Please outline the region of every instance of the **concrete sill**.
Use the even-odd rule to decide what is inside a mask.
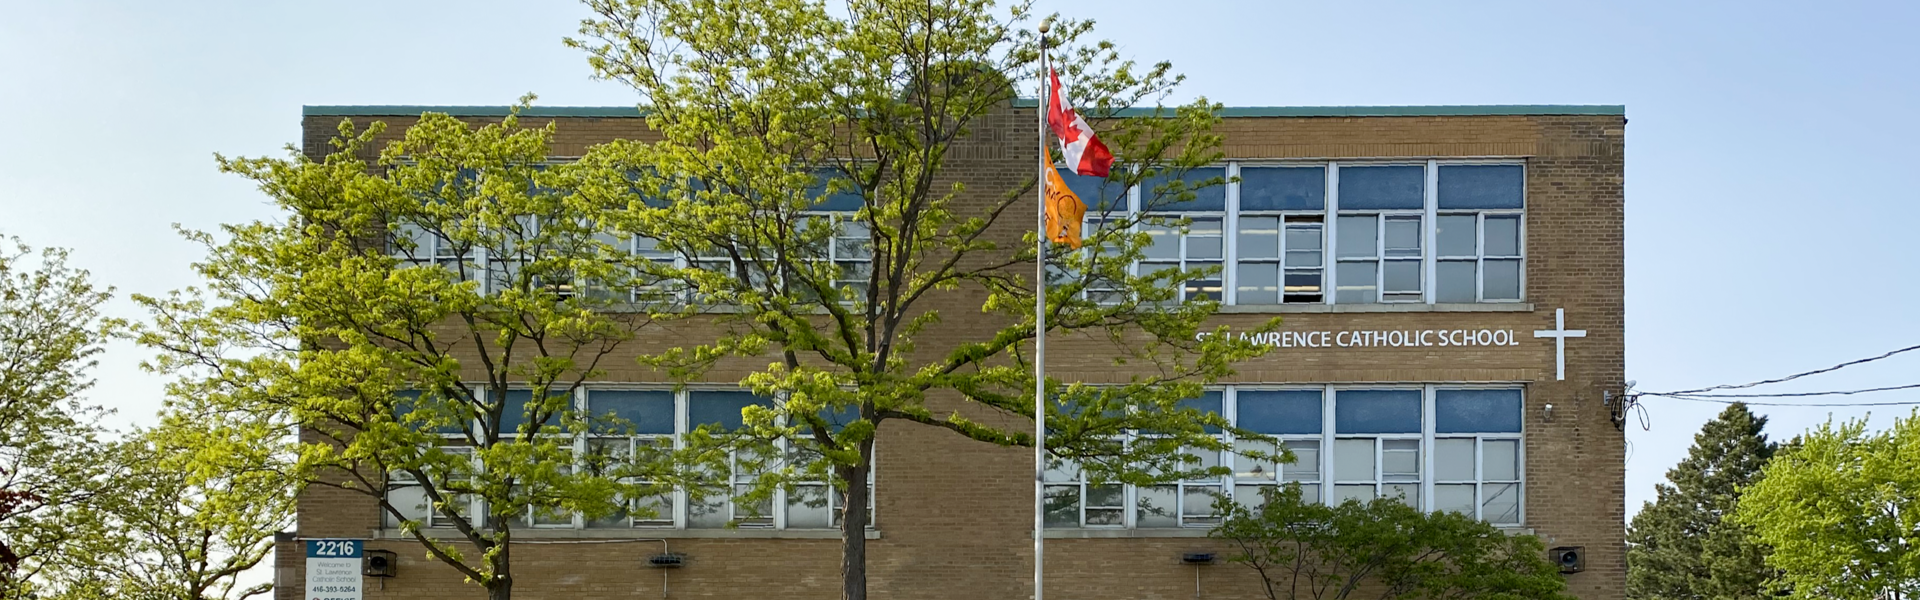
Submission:
[[[732,529],[543,529],[522,527],[513,530],[514,540],[533,541],[562,540],[609,540],[696,539],[840,539],[840,532],[835,529],[794,529],[784,530],[744,528]],[[457,531],[449,528],[430,528],[421,530],[427,537],[437,539],[464,539]],[[375,539],[412,539],[412,537],[395,528],[384,528],[375,531]],[[870,540],[883,538],[878,529],[866,529],[865,538]]]
[[[1048,539],[1103,539],[1126,538],[1206,538],[1210,528],[1168,528],[1110,529],[1076,528],[1074,529],[1044,529],[1044,537]]]
[[[1534,312],[1534,306],[1530,303],[1447,303],[1435,304],[1402,303],[1398,304],[1348,304],[1241,305],[1219,307],[1218,314],[1277,314],[1300,313],[1413,313],[1438,312]]]

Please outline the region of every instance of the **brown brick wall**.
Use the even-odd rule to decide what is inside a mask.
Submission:
[[[1228,118],[1221,126],[1230,159],[1513,157],[1528,160],[1527,305],[1496,312],[1315,312],[1282,314],[1288,330],[1507,329],[1518,333],[1518,346],[1458,349],[1406,348],[1280,349],[1240,367],[1236,381],[1274,383],[1526,381],[1526,522],[1550,546],[1585,546],[1588,571],[1566,577],[1572,591],[1584,600],[1614,600],[1624,597],[1624,437],[1610,422],[1602,390],[1617,390],[1624,376],[1623,227],[1623,118],[1616,116],[1484,116],[1456,117]],[[1022,598],[1030,595],[1032,478],[1030,451],[981,445],[933,428],[893,420],[880,429],[876,522],[882,537],[870,542],[872,591],[879,598]],[[1195,567],[1178,564],[1180,552],[1220,547],[1203,538],[1048,539],[1049,598],[1253,598],[1261,596],[1250,570],[1233,565],[1200,566],[1197,597]],[[672,539],[668,546],[691,557],[687,567],[666,572],[671,598],[838,598],[838,541],[829,539]],[[663,572],[641,566],[660,542],[515,546],[516,595],[523,598],[659,598]],[[981,207],[994,192],[1025,184],[1034,159],[1031,111],[1015,110],[986,118],[950,169],[971,191],[960,204]],[[369,546],[399,551],[401,576],[368,583],[367,598],[479,598],[484,594],[408,541],[375,541]],[[315,487],[301,497],[299,535],[306,537],[368,537],[378,521],[372,503],[355,493]],[[607,139],[649,137],[639,118],[562,118],[553,153],[568,157]],[[1094,382],[1123,379],[1092,340],[1050,339],[1050,375]],[[921,347],[934,351],[995,324],[977,311],[979,297],[961,296],[944,305],[946,320],[921,338]],[[1589,337],[1567,341],[1567,380],[1555,382],[1553,341],[1532,338],[1531,330],[1552,328],[1555,308],[1566,308],[1568,328],[1586,329]],[[277,561],[284,600],[300,598],[303,558],[295,544]],[[308,151],[325,148],[339,117],[308,117],[304,122]],[[622,359],[612,361],[609,380],[656,381],[658,376]],[[715,371],[708,379],[729,383],[764,361],[738,361]],[[1242,329],[1272,314],[1226,314],[1216,320]],[[1031,217],[1008,218],[1000,234],[1010,243],[1031,223]],[[380,118],[391,126],[384,138],[396,138],[411,118]],[[690,322],[656,334],[670,340],[701,327]],[[1541,406],[1556,406],[1550,421]]]

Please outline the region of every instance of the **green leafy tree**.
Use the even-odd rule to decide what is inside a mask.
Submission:
[[[0,238],[0,243],[12,247],[0,250],[0,598],[31,598],[47,574],[70,568],[74,541],[96,533],[89,523],[73,517],[94,501],[113,471],[98,422],[106,411],[83,401],[81,394],[94,383],[89,373],[105,337],[97,308],[109,298],[109,291],[95,288],[85,271],[67,266],[67,252],[59,249],[32,250],[17,238]]]
[[[1420,598],[1442,600],[1478,598],[1560,600],[1570,599],[1556,566],[1546,560],[1540,540],[1529,535],[1511,536],[1484,522],[1453,512],[1424,512],[1396,498],[1377,498],[1364,503],[1351,499],[1336,505],[1304,501],[1297,483],[1269,491],[1259,508],[1234,510],[1209,535],[1230,542],[1236,550],[1226,560],[1247,566],[1260,575],[1269,600],[1336,600],[1358,596],[1387,600]]]
[[[117,445],[113,458],[123,468],[109,488],[77,518],[102,524],[102,533],[78,540],[74,567],[53,577],[59,584],[58,600],[109,598],[137,600],[240,600],[272,592],[272,583],[249,571],[272,554],[274,534],[292,525],[296,482],[290,479],[291,439],[285,430],[261,427],[251,419],[173,410],[154,428],[137,432]]]
[[[921,424],[988,444],[1031,447],[1035,381],[1028,346],[1036,336],[1032,274],[1035,270],[1034,175],[971,175],[962,169],[971,156],[1031,149],[1032,124],[1008,109],[1023,81],[1032,86],[1040,48],[1025,1],[1004,9],[989,0],[857,0],[833,7],[804,0],[588,0],[596,15],[570,43],[587,51],[597,75],[635,88],[657,140],[612,143],[591,150],[579,164],[602,175],[577,184],[582,193],[624,209],[617,225],[692,266],[645,265],[648,275],[719,311],[686,311],[673,316],[711,325],[715,333],[649,357],[648,363],[690,380],[721,360],[749,358],[761,367],[742,381],[775,403],[748,409],[741,431],[692,435],[693,448],[723,448],[785,439],[797,452],[756,466],[759,499],[796,478],[830,477],[841,495],[843,597],[866,598],[866,526],[876,429],[892,421]],[[1050,46],[1076,99],[1122,164],[1088,204],[1097,207],[1085,250],[1058,248],[1048,256],[1047,332],[1111,356],[1134,378],[1110,387],[1047,382],[1048,449],[1102,481],[1148,484],[1193,475],[1199,468],[1182,448],[1224,448],[1205,428],[1228,423],[1177,404],[1260,350],[1241,340],[1202,334],[1218,303],[1201,297],[1180,302],[1181,283],[1218,270],[1131,272],[1151,241],[1147,225],[1178,230],[1184,223],[1106,207],[1138,187],[1148,211],[1193,198],[1195,190],[1224,181],[1188,175],[1221,159],[1214,106],[1202,100],[1173,109],[1158,105],[1180,80],[1165,63],[1145,67],[1120,58],[1109,41],[1088,41],[1091,21],[1054,23]],[[1010,136],[974,135],[993,127],[1010,128]]]
[[[1762,478],[1746,491],[1731,520],[1750,528],[1771,550],[1766,563],[1777,570],[1782,590],[1796,598],[1829,598],[1847,600],[1887,600],[1911,598],[1920,591],[1920,415],[1911,415],[1884,431],[1868,432],[1864,420],[1820,426],[1797,439],[1798,443],[1785,448],[1765,467]]]
[[[1763,432],[1767,418],[1753,414],[1745,404],[1734,403],[1701,428],[1687,457],[1667,473],[1668,483],[1656,486],[1657,500],[1647,503],[1632,521],[1628,534],[1628,596],[1645,600],[1741,600],[1770,596],[1765,583],[1774,572],[1764,562],[1767,550],[1744,525],[1727,520],[1741,502],[1744,490],[1756,482],[1777,448]]]
[[[137,297],[153,315],[139,330],[141,341],[163,351],[155,366],[181,375],[183,389],[207,412],[246,416],[258,427],[300,433],[294,474],[301,483],[362,492],[378,504],[383,519],[498,600],[512,597],[511,551],[517,528],[533,519],[619,511],[619,498],[644,491],[624,482],[631,461],[609,461],[586,470],[574,454],[574,437],[594,427],[605,432],[620,425],[593,421],[571,411],[573,392],[602,373],[603,361],[648,324],[644,310],[631,313],[632,299],[610,292],[631,288],[625,255],[600,233],[608,216],[565,187],[566,175],[548,167],[551,128],[521,128],[516,116],[478,128],[445,115],[429,114],[384,148],[373,147],[380,123],[359,132],[344,122],[332,153],[316,159],[290,150],[291,158],[219,159],[222,170],[254,180],[284,215],[283,219],[225,226],[219,235],[189,231],[188,237],[207,246],[208,259],[195,265],[206,287],[159,298]],[[451,527],[452,536],[426,530],[427,521]],[[219,458],[219,447],[196,450]]]

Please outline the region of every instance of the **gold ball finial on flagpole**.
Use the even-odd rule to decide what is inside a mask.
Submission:
[[[1050,29],[1050,27],[1053,17],[1049,16],[1038,26],[1038,31],[1042,34],[1047,33]]]

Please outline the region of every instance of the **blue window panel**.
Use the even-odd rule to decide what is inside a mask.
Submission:
[[[1421,390],[1337,390],[1335,398],[1335,420],[1336,434],[1368,434],[1421,433]]]
[[[1323,429],[1323,392],[1319,390],[1283,390],[1279,391],[1241,391],[1237,393],[1237,426],[1259,433],[1280,435],[1293,434],[1321,434]]]
[[[848,405],[836,409],[832,407],[823,407],[818,414],[828,424],[830,432],[840,432],[844,427],[861,418],[860,413],[860,407],[856,405]],[[804,423],[799,423],[803,432],[812,432],[811,428]]]
[[[771,399],[743,391],[694,391],[689,393],[689,407],[690,427],[697,428],[703,425],[719,424],[725,430],[737,429],[743,425],[742,410],[747,406],[753,405],[772,406]]]
[[[836,172],[829,170],[815,171],[816,183],[807,189],[806,193],[809,198],[817,198],[818,202],[811,209],[823,211],[855,211],[864,206],[864,199],[856,189]],[[840,179],[841,183],[838,189],[831,194],[827,194],[829,180]]]
[[[1436,433],[1519,433],[1522,426],[1522,395],[1519,389],[1489,389],[1449,390],[1436,390],[1435,409]]]
[[[406,419],[406,415],[414,411],[422,393],[417,390],[401,390],[394,393],[396,399],[394,407],[394,417],[396,421],[404,425],[410,425]],[[464,428],[457,424],[451,424],[431,429],[433,433],[451,434],[464,432]],[[446,401],[442,400],[443,405],[448,404]]]
[[[1288,210],[1324,210],[1326,183],[1325,167],[1310,167],[1241,167],[1239,171],[1240,183],[1240,209],[1244,211]]]
[[[594,390],[589,392],[588,408],[595,417],[611,416],[624,420],[623,428],[630,423],[636,434],[671,434],[675,432],[675,412],[673,394],[667,391]]]
[[[1220,167],[1190,169],[1180,179],[1186,182],[1187,190],[1195,195],[1193,199],[1177,203],[1172,191],[1163,189],[1173,181],[1171,174],[1157,174],[1142,181],[1142,204],[1145,209],[1161,212],[1225,211],[1225,185],[1213,185],[1195,190],[1193,187],[1211,179],[1224,177],[1225,169]]]
[[[501,425],[499,430],[502,435],[512,435],[520,433],[520,426],[528,422],[529,404],[534,401],[532,390],[507,390],[506,395],[506,401],[501,413]],[[547,415],[547,419],[535,427],[536,429],[550,425],[556,426],[560,425],[559,410]]]
[[[1122,182],[1095,176],[1083,176],[1076,173],[1071,169],[1057,169],[1069,189],[1089,207],[1088,213],[1123,212],[1129,210],[1128,187]],[[1115,167],[1114,171],[1119,171],[1120,167]]]
[[[1438,207],[1442,209],[1518,209],[1524,206],[1524,167],[1517,165],[1460,165],[1456,166],[1440,166],[1438,177]]]
[[[1392,166],[1346,167],[1339,168],[1339,209],[1348,210],[1418,209],[1424,208],[1425,175],[1423,166]]]
[[[1199,397],[1180,400],[1177,404],[1177,408],[1198,410],[1203,413],[1224,414],[1224,393],[1219,391],[1206,391]],[[1220,433],[1220,428],[1210,425],[1203,427],[1207,433]]]

